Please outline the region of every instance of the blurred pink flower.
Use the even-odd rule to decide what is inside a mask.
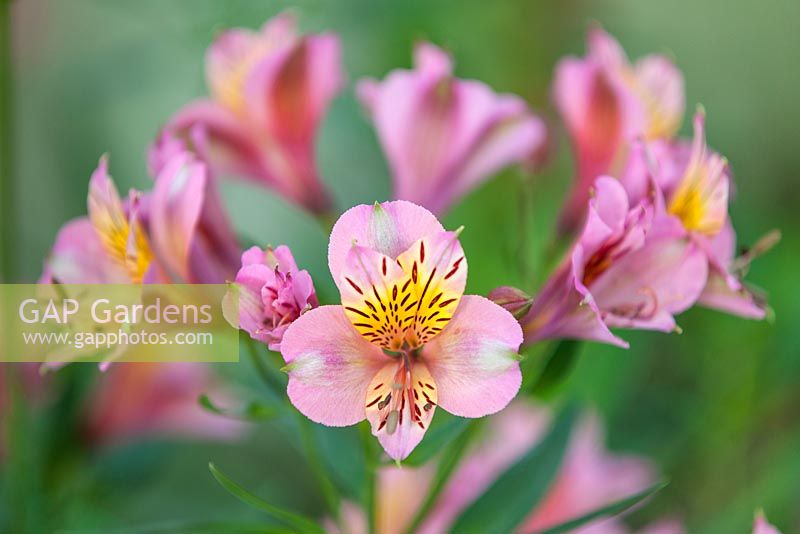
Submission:
[[[358,94],[370,114],[392,171],[395,198],[413,201],[440,215],[461,197],[510,164],[523,162],[535,156],[545,145],[547,133],[543,121],[533,114],[522,99],[513,95],[497,94],[482,82],[454,78],[450,56],[433,45],[424,42],[415,48],[415,70],[394,70],[381,82],[363,79],[358,86]]]
[[[752,259],[772,247],[779,236],[772,234],[767,241],[763,241],[743,258],[734,258],[736,237],[728,215],[728,204],[731,181],[726,159],[707,147],[705,136],[705,114],[701,111],[694,116],[694,139],[689,143],[681,140],[670,143],[648,143],[643,151],[634,151],[621,180],[630,195],[639,195],[654,184],[663,198],[660,202],[661,211],[703,250],[707,258],[709,271],[707,283],[699,300],[700,304],[748,318],[762,319],[765,315],[766,303],[747,289],[739,278]],[[644,158],[650,158],[652,163],[643,162]]]
[[[753,534],[781,534],[779,530],[769,523],[768,522],[762,510],[756,513],[753,528]]]
[[[123,203],[107,170],[107,157],[102,158],[90,181],[88,204],[89,215],[69,222],[60,231],[46,263],[41,283],[130,283],[153,282],[220,283],[233,276],[238,259],[238,245],[211,178],[203,164],[188,152],[179,152],[163,167],[152,192],[145,194],[132,190],[127,200]]]
[[[224,401],[229,397],[206,365],[193,363],[159,362],[155,363],[119,363],[112,366],[98,379],[85,415],[86,431],[90,442],[97,445],[115,444],[146,436],[209,438],[214,439],[233,439],[242,433],[246,427],[243,423],[203,411],[198,402],[198,396],[208,394],[217,401]]]
[[[605,450],[603,433],[599,419],[593,414],[587,414],[576,428],[570,441],[561,467],[546,495],[519,527],[518,532],[537,532],[576,518],[591,511],[644,490],[654,482],[654,471],[646,460],[638,457],[612,455]],[[492,485],[499,476],[516,462],[542,439],[550,418],[548,412],[525,401],[516,401],[500,414],[491,419],[483,439],[470,450],[442,491],[437,501],[417,532],[421,534],[436,534],[449,531],[460,514]],[[412,519],[419,509],[433,479],[435,465],[429,464],[419,468],[384,467],[379,471],[377,491],[377,531],[386,534],[406,532]],[[623,534],[630,532],[620,520],[614,518],[597,520],[576,531],[582,534]],[[349,532],[366,532],[364,514],[348,505],[348,511],[343,516]],[[664,521],[651,526],[662,534],[676,534],[684,531],[678,521]]]
[[[566,125],[574,149],[576,162],[576,177],[568,200],[562,212],[559,224],[561,232],[576,231],[583,221],[590,188],[598,176],[607,174],[618,176],[627,156],[631,140],[640,137],[651,140],[672,138],[679,128],[685,106],[682,74],[667,57],[659,55],[647,56],[631,64],[619,44],[598,26],[589,30],[587,41],[588,54],[584,59],[572,57],[561,60],[556,68],[553,90],[556,105]]]
[[[679,224],[669,217],[657,215],[658,209],[648,198],[631,207],[627,195],[619,180],[609,177],[600,177],[595,184],[584,229],[566,258],[535,298],[527,314],[521,319],[526,343],[555,338],[573,338],[599,341],[627,347],[627,343],[610,332],[609,327],[616,327],[673,331],[676,327],[673,316],[691,306],[699,297],[707,276],[707,263],[704,251],[686,236]],[[501,288],[489,296],[496,299]]]
[[[318,302],[311,277],[307,271],[299,270],[288,246],[282,245],[274,249],[270,247],[264,250],[254,246],[242,254],[242,266],[236,276],[235,283],[237,289],[228,292],[223,303],[223,310],[227,319],[236,328],[240,328],[248,332],[252,338],[268,345],[270,350],[279,351],[282,338],[289,325],[305,312],[318,306]],[[234,299],[238,297],[238,308],[233,307]]]
[[[295,19],[290,14],[281,14],[268,21],[259,31],[237,28],[223,32],[209,48],[206,58],[206,75],[212,98],[194,101],[177,112],[164,130],[188,138],[192,130],[197,129],[201,135],[192,135],[193,148],[209,162],[215,172],[235,174],[270,188],[286,199],[315,213],[322,214],[330,210],[330,196],[319,178],[315,161],[314,142],[320,122],[330,102],[343,83],[340,61],[340,47],[337,37],[327,34],[305,36],[297,35]],[[158,152],[170,148],[157,140],[151,148],[150,161],[157,163],[161,157]]]
[[[298,317],[284,334],[281,349],[289,374],[288,394],[294,406],[313,421],[332,426],[348,426],[367,418],[385,451],[396,460],[404,459],[422,439],[437,406],[463,417],[479,417],[502,410],[516,394],[522,381],[516,352],[522,340],[521,330],[511,314],[482,296],[462,296],[466,284],[467,264],[456,232],[447,232],[431,212],[403,200],[374,205],[359,205],[342,214],[331,232],[329,251],[329,267],[341,294],[342,306],[321,306]]]

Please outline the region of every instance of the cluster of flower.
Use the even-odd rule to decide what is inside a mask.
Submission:
[[[499,287],[487,297],[464,294],[468,262],[456,231],[446,231],[436,217],[476,186],[512,163],[539,168],[549,143],[547,127],[518,96],[498,94],[482,82],[454,78],[450,56],[430,43],[416,47],[414,69],[392,71],[383,81],[361,80],[356,91],[374,123],[393,177],[395,201],[352,207],[339,217],[330,234],[328,263],[342,304],[319,306],[310,274],[299,269],[287,246],[241,252],[216,190],[215,176],[235,175],[265,186],[286,200],[323,219],[331,219],[333,205],[315,162],[315,136],[326,109],[343,84],[339,42],[334,34],[299,35],[290,15],[279,15],[258,31],[234,29],[220,35],[207,54],[206,68],[211,97],[188,104],[170,119],[151,147],[148,164],[156,182],[151,193],[132,192],[122,201],[102,159],[90,182],[88,217],[68,223],[59,234],[42,281],[67,283],[156,282],[219,283],[233,279],[239,290],[239,327],[284,356],[290,401],[308,418],[328,426],[348,426],[366,419],[390,458],[404,460],[421,441],[438,407],[461,417],[480,417],[502,411],[516,396],[522,380],[518,354],[520,347],[547,339],[573,338],[627,345],[610,327],[676,331],[675,315],[697,303],[753,319],[765,317],[764,303],[740,279],[753,257],[769,246],[767,239],[737,259],[728,209],[731,177],[726,160],[706,145],[703,110],[695,114],[693,140],[675,138],[685,110],[682,75],[665,56],[649,56],[631,64],[618,44],[598,27],[590,30],[586,58],[565,58],[557,67],[552,95],[575,149],[576,179],[559,221],[559,233],[575,240],[565,259],[534,298],[513,287]],[[454,495],[459,504],[449,514],[475,496]],[[535,439],[533,430],[518,448],[528,448]],[[481,475],[488,486],[498,468]]]

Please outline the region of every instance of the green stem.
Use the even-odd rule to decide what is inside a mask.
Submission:
[[[519,181],[520,186],[517,209],[519,234],[517,253],[517,266],[521,279],[530,284],[533,276],[531,268],[531,261],[532,239],[533,233],[529,231],[534,226],[533,215],[533,207],[534,207],[531,182],[528,176],[522,176]]]
[[[254,341],[248,334],[242,333],[245,339],[245,343],[248,349],[247,353],[255,370],[259,377],[270,390],[281,398],[284,397],[285,386],[267,366],[262,358]]]
[[[481,419],[476,419],[469,422],[467,427],[457,439],[441,454],[434,479],[422,505],[415,516],[407,532],[411,534],[417,531],[437,500],[462,458],[473,438],[480,433]]]
[[[366,472],[364,483],[364,506],[368,521],[368,533],[373,534],[377,531],[377,520],[376,516],[377,512],[376,493],[376,471],[378,467],[378,462],[374,448],[374,439],[371,433],[370,425],[367,423],[362,423],[359,427],[359,431],[364,451]]]
[[[312,435],[312,429],[310,421],[292,406],[285,392],[285,385],[265,363],[259,352],[256,344],[249,335],[245,335],[248,354],[259,377],[271,391],[275,392],[287,405],[292,413],[295,414],[299,435],[308,464],[316,480],[330,513],[338,523],[340,514],[339,498],[335,486],[325,470],[317,444]]]
[[[13,75],[13,69],[11,57],[11,0],[0,0],[0,281],[8,283],[14,280],[15,224],[15,216],[16,212],[14,183],[12,179],[13,167],[13,148],[12,143],[13,121],[12,83]]]
[[[340,505],[338,493],[335,486],[325,469],[317,443],[314,439],[312,434],[313,430],[310,420],[294,408],[293,412],[296,416],[301,440],[309,466],[314,476],[321,491],[329,512],[337,523],[340,523]]]

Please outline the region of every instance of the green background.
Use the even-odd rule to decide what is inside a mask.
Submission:
[[[784,532],[800,531],[800,327],[798,213],[800,54],[800,4],[796,0],[624,1],[588,2],[383,1],[294,2],[304,31],[333,30],[341,35],[349,84],[330,109],[321,132],[318,150],[321,173],[334,192],[340,209],[389,196],[389,174],[372,129],[352,94],[354,81],[364,76],[383,77],[391,68],[409,67],[412,43],[426,38],[452,51],[458,76],[484,80],[497,90],[518,93],[555,124],[548,86],[557,59],[568,54],[583,55],[585,30],[595,20],[617,37],[633,59],[649,52],[667,52],[685,74],[688,112],[699,102],[706,106],[709,143],[729,158],[737,185],[730,212],[743,245],[775,227],[783,232],[782,244],[754,264],[748,279],[768,291],[775,320],[757,323],[698,308],[678,318],[684,335],[625,332],[633,347],[627,351],[596,345],[586,346],[563,393],[596,405],[607,420],[611,449],[638,452],[654,458],[672,484],[630,519],[637,525],[666,514],[682,518],[691,532],[746,532],[755,509],[762,506]],[[88,178],[102,152],[111,154],[111,171],[120,189],[149,187],[144,158],[147,145],[168,116],[189,99],[205,94],[203,54],[216,32],[233,25],[256,27],[288,4],[253,0],[18,0],[13,3],[13,113],[14,263],[17,281],[35,281],[60,225],[84,213]],[[113,453],[100,474],[82,472],[86,484],[67,501],[64,524],[80,527],[200,518],[243,518],[249,512],[218,488],[204,466],[210,458],[260,494],[308,510],[319,510],[301,462],[277,431],[266,426],[243,445],[147,445]],[[556,156],[548,171],[530,178],[509,170],[475,192],[445,217],[446,227],[466,226],[462,240],[470,261],[469,293],[485,293],[497,285],[514,284],[532,290],[549,274],[540,261],[572,169],[566,140],[556,125]],[[335,295],[325,261],[327,237],[314,221],[264,191],[228,181],[223,191],[244,242],[291,245],[300,266],[311,271],[323,301]],[[533,217],[520,217],[521,197],[532,203]],[[101,475],[113,477],[100,493],[95,484]],[[249,375],[244,367],[227,372]],[[690,134],[686,119],[681,133]]]

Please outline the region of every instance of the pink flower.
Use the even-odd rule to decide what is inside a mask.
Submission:
[[[212,180],[204,165],[191,154],[184,151],[177,153],[163,166],[152,192],[145,194],[132,190],[126,201],[122,200],[107,169],[107,157],[102,158],[90,181],[88,201],[88,216],[67,223],[58,234],[55,244],[46,262],[42,283],[131,283],[154,282],[221,283],[233,275],[238,259],[238,245]]]
[[[268,345],[270,350],[279,351],[282,338],[289,325],[305,312],[319,306],[311,277],[307,271],[298,269],[292,254],[287,246],[282,245],[274,249],[270,247],[264,250],[254,246],[242,254],[242,266],[235,278],[236,292],[227,292],[223,305],[223,311],[231,324],[248,332],[252,338]],[[233,299],[238,295],[238,322],[234,320]]]
[[[195,127],[202,133],[193,137],[194,149],[210,162],[215,172],[235,174],[270,188],[286,199],[315,213],[326,213],[330,208],[330,198],[318,175],[315,162],[314,143],[318,127],[328,105],[342,85],[339,42],[335,36],[327,34],[304,36],[297,35],[293,17],[284,13],[270,20],[258,31],[237,28],[222,33],[209,49],[206,58],[206,72],[211,98],[194,101],[176,113],[164,129],[188,138]],[[158,163],[158,150],[170,148],[157,141],[151,149],[150,161]]]
[[[516,353],[523,337],[519,326],[508,311],[480,296],[462,296],[466,281],[467,263],[456,232],[445,231],[434,215],[421,207],[401,200],[373,206],[359,205],[343,214],[332,230],[329,248],[329,267],[341,294],[342,306],[321,306],[300,316],[286,331],[280,347],[289,373],[288,395],[293,404],[310,419],[329,426],[348,426],[367,418],[388,455],[397,460],[405,458],[421,440],[438,405],[457,416],[479,417],[501,410],[515,395],[522,381]]]
[[[618,180],[610,177],[601,177],[596,181],[583,232],[564,261],[534,299],[529,311],[521,320],[526,343],[553,338],[577,338],[604,342],[626,347],[627,343],[610,332],[609,326],[670,331],[677,329],[673,316],[691,306],[699,297],[707,276],[707,261],[704,251],[686,236],[679,224],[669,217],[657,215],[658,209],[648,198],[631,208],[626,192]],[[498,289],[491,296],[497,299]]]
[[[540,532],[646,489],[654,480],[653,467],[644,459],[632,456],[613,455],[604,450],[602,426],[595,414],[587,414],[576,428],[570,441],[561,467],[548,492],[518,528],[518,532]],[[527,402],[517,401],[491,420],[484,438],[469,451],[448,482],[418,531],[422,534],[436,534],[449,531],[460,514],[490,487],[503,472],[509,468],[541,440],[547,428],[550,417],[546,411]],[[432,482],[436,465],[428,464],[421,468],[385,467],[379,470],[377,492],[377,531],[387,534],[406,532]],[[582,534],[625,534],[629,531],[619,519],[599,519],[576,531]],[[348,527],[354,532],[365,532],[363,515],[349,508],[343,516]],[[674,534],[683,532],[682,526],[674,521],[658,523],[659,532]]]
[[[764,511],[759,511],[755,517],[753,528],[753,534],[781,534],[780,531],[769,523],[768,522],[763,512]]]
[[[557,65],[553,90],[555,102],[568,130],[576,157],[576,180],[560,218],[560,227],[563,232],[574,231],[582,223],[590,189],[596,178],[605,174],[619,176],[632,140],[639,137],[652,140],[673,138],[679,127],[684,110],[683,79],[681,73],[668,58],[658,55],[646,56],[632,65],[619,45],[611,36],[597,26],[589,31],[587,41],[588,55],[582,59],[572,57],[564,59]]]
[[[436,213],[442,213],[454,202],[508,165],[525,161],[543,148],[546,138],[546,130],[542,121],[531,113],[524,101],[516,96],[496,93],[479,81],[458,79],[453,76],[450,57],[434,45],[423,43],[415,49],[415,70],[397,70],[390,73],[383,82],[364,80],[358,84],[358,94],[371,115],[393,175],[395,197],[417,203]]]
[[[652,173],[663,198],[661,211],[702,249],[707,257],[709,272],[706,286],[700,298],[700,304],[749,318],[760,319],[765,316],[766,303],[747,289],[740,279],[752,259],[768,250],[780,236],[772,233],[742,258],[735,258],[735,234],[728,215],[728,204],[731,180],[726,159],[707,147],[704,131],[705,116],[701,109],[694,117],[694,137],[691,143],[679,141],[666,145],[660,143],[647,145],[647,153],[634,153],[627,168],[632,169],[644,166],[636,161],[649,156],[654,160],[657,168]],[[622,177],[622,183],[633,196],[645,188],[644,182],[650,182],[645,173],[633,170]]]
[[[229,396],[220,386],[208,367],[201,364],[162,362],[158,363],[118,363],[113,366],[99,379],[88,403],[85,418],[86,431],[90,442],[100,445],[113,444],[144,436],[190,437],[220,439],[233,439],[242,433],[245,427],[243,423],[215,415],[203,410],[198,403],[198,396],[209,393],[215,400],[223,400]]]

